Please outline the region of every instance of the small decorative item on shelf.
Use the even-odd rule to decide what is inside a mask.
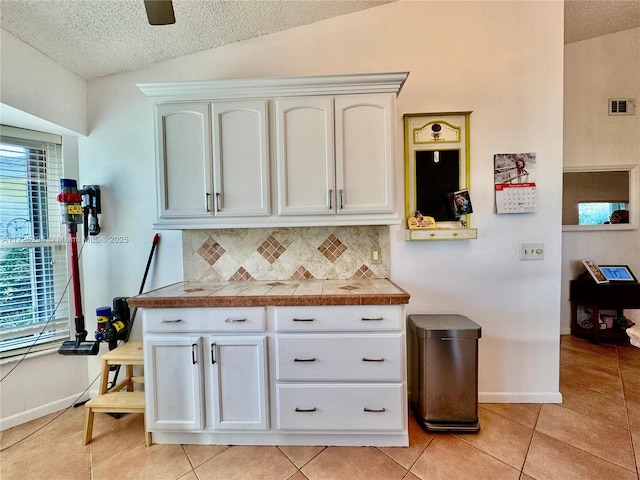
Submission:
[[[436,227],[435,219],[430,216],[423,216],[420,211],[415,211],[412,216],[408,217],[408,227],[410,230],[419,229],[435,229]]]

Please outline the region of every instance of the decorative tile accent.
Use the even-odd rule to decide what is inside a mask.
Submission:
[[[304,280],[313,279],[314,277],[312,273],[307,270],[304,266],[300,266],[294,273],[291,277],[294,280]]]
[[[205,290],[202,288],[190,288],[192,289],[187,289],[186,288],[185,293],[193,293],[203,291]]]
[[[335,263],[338,258],[348,249],[333,233],[317,248],[331,263]]]
[[[208,238],[201,246],[198,250],[198,254],[208,263],[213,266],[225,252],[225,249],[220,246],[214,239]]]
[[[340,287],[338,288],[345,290],[351,291],[359,289],[359,287],[351,285],[345,285],[347,286]]]
[[[229,280],[234,281],[244,281],[255,280],[251,275],[250,273],[246,271],[242,266],[238,270]]]
[[[350,279],[370,279],[375,278],[375,274],[367,265],[363,264],[353,275]]]
[[[277,240],[270,234],[269,237],[259,246],[257,250],[271,265],[286,251],[285,247]]]
[[[390,277],[390,235],[388,226],[342,226],[338,227],[294,227],[199,230],[183,230],[182,235],[184,280],[207,283],[249,278],[260,281],[308,280],[312,279],[349,280],[385,278]],[[381,247],[382,264],[371,264],[370,253],[373,246]]]

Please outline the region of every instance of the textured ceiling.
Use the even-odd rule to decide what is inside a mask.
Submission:
[[[565,5],[565,44],[572,43],[640,26],[640,0],[566,0]]]
[[[143,0],[0,0],[0,26],[56,62],[86,79],[96,78],[145,66],[161,61],[284,30],[388,3],[395,0],[173,0],[176,24],[167,26],[150,26],[147,21]],[[569,0],[565,3],[565,44],[640,26],[640,0],[621,1]]]
[[[145,66],[161,61],[284,30],[388,3],[392,0],[173,0],[176,24],[163,26],[152,26],[148,24],[143,0],[0,0],[0,26],[7,31],[58,63],[86,79],[100,77]]]

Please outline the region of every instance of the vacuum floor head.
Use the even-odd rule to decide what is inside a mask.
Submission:
[[[100,343],[96,341],[97,342],[90,342],[86,341],[77,343],[77,342],[73,340],[69,340],[64,342],[59,348],[58,353],[64,355],[96,355],[99,353]]]

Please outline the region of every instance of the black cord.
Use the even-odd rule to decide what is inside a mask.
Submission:
[[[73,403],[61,411],[57,415],[41,426],[32,432],[21,439],[5,447],[0,449],[0,452],[3,452],[8,449],[22,442],[31,437],[57,419],[69,410],[69,409],[74,408],[79,399],[83,397],[89,390],[94,383],[100,378],[101,374],[98,374],[96,377],[82,393],[75,399]]]

